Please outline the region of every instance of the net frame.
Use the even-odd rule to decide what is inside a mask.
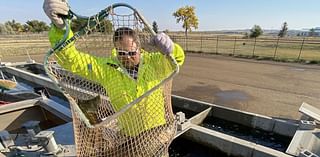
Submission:
[[[50,61],[50,58],[55,55],[55,53],[67,48],[79,39],[84,37],[94,30],[101,21],[110,15],[115,15],[114,9],[120,7],[125,7],[131,9],[138,20],[145,25],[145,27],[151,35],[155,35],[150,26],[136,9],[124,3],[117,3],[106,8],[96,15],[89,17],[78,16],[70,10],[69,18],[73,16],[87,21],[86,25],[72,36],[71,38],[67,39],[70,30],[68,26],[64,35],[63,39],[50,50],[45,57],[44,66],[47,73],[53,81],[62,91],[69,101],[73,115],[75,138],[77,149],[77,156],[163,156],[167,156],[168,148],[175,134],[176,126],[171,106],[171,85],[172,78],[178,73],[179,67],[172,55],[166,56],[169,64],[176,66],[171,73],[157,84],[129,103],[127,104],[119,110],[102,118],[102,120],[97,123],[91,122],[89,110],[86,114],[79,104],[84,103],[88,103],[88,101],[80,101],[74,98],[75,96],[84,97],[91,102],[99,101],[103,104],[110,104],[105,88],[95,82],[85,80],[77,75],[72,74],[71,72],[60,67]],[[138,136],[130,137],[120,135],[114,131],[118,129],[116,125],[118,119],[135,106],[135,105],[140,103],[159,90],[160,89],[170,92],[164,95],[163,94],[166,105],[165,112],[168,112],[168,118],[167,122],[162,129],[155,130],[152,128],[145,132],[139,132]],[[113,107],[107,106],[103,106],[101,110]],[[162,141],[158,138],[167,139],[167,140]],[[66,20],[65,24],[69,24]],[[75,86],[70,84],[78,84]]]

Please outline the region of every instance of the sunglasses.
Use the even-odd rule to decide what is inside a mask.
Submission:
[[[132,56],[136,55],[137,51],[128,51],[118,50],[118,55],[121,56],[127,55]]]

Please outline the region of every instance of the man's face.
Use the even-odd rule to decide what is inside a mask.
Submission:
[[[122,40],[116,43],[116,47],[117,53],[118,58],[125,68],[132,68],[136,65],[138,65],[140,61],[140,52],[139,48],[132,38],[133,37],[127,36],[123,36]]]

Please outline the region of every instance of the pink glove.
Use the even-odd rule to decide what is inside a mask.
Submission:
[[[58,15],[68,15],[69,8],[67,2],[60,0],[44,0],[43,7],[43,9],[46,14],[51,20],[58,28],[64,28],[65,26],[63,19]]]
[[[168,55],[172,53],[174,44],[172,40],[171,40],[169,36],[164,33],[160,33],[155,36],[154,35],[153,41],[154,45],[158,47],[164,55]]]

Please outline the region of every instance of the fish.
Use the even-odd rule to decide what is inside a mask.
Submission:
[[[7,90],[9,90],[15,88],[17,85],[17,83],[13,81],[9,80],[6,80],[0,79],[0,89]]]
[[[92,125],[99,123],[102,121],[98,116],[98,107],[101,102],[101,98],[99,94],[98,96],[97,96],[93,98],[88,100],[84,100],[78,99],[78,105],[81,110],[85,116],[89,121]]]

